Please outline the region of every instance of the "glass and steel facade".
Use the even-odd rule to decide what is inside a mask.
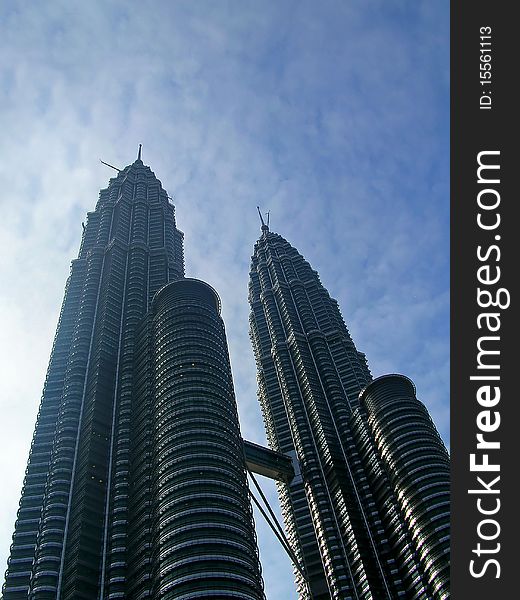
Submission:
[[[140,333],[136,394],[134,400],[133,426],[135,443],[132,456],[133,472],[130,481],[132,491],[130,519],[135,526],[131,530],[127,598],[147,597],[177,599],[199,598],[260,600],[264,598],[254,527],[246,479],[243,451],[223,321],[220,316],[220,301],[212,288],[199,280],[183,279],[168,285],[157,294]]]
[[[288,536],[306,575],[294,570],[300,599],[341,599],[448,598],[446,571],[449,562],[446,552],[448,483],[446,476],[447,453],[423,405],[408,393],[402,407],[407,424],[385,417],[389,405],[372,399],[382,384],[373,382],[365,357],[355,347],[336,303],[321,284],[318,275],[298,252],[286,240],[263,225],[261,237],[255,245],[250,274],[250,332],[257,364],[259,395],[270,447],[295,458],[300,467],[291,483],[277,482]],[[396,472],[395,463],[389,459],[389,451],[400,452],[404,444],[402,435],[415,426],[419,426],[414,448],[424,444],[428,447],[414,465],[424,470],[411,473]],[[421,502],[417,497],[428,492],[420,484],[421,478],[431,476],[440,499]],[[435,450],[438,461],[430,472],[423,459]],[[400,400],[394,398],[394,411],[400,408]],[[415,512],[411,513],[408,498],[412,499]],[[412,526],[420,515],[422,525]],[[432,535],[439,525],[440,533]]]
[[[95,212],[88,213],[78,256],[72,263],[49,365],[28,462],[3,592],[5,598],[96,598],[101,587],[105,598],[109,593],[110,581],[125,560],[126,550],[130,404],[133,370],[135,331],[156,292],[169,281],[184,276],[182,235],[175,225],[174,208],[154,173],[139,159],[118,173],[100,193]]]
[[[39,600],[212,597],[264,598],[246,481],[243,448],[239,431],[224,330],[216,294],[205,284],[184,279],[183,234],[176,228],[174,208],[159,180],[139,158],[102,189],[95,210],[87,215],[78,258],[73,260],[51,355],[24,482],[3,591],[3,600],[28,599]]]
[[[413,382],[403,375],[386,375],[376,379],[363,390],[360,395],[361,409],[366,416],[366,421],[383,467],[395,492],[400,510],[411,536],[413,546],[423,568],[433,598],[449,598],[450,504],[450,467],[448,453],[425,406],[417,399]]]

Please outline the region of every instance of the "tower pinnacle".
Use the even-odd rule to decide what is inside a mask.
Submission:
[[[141,160],[141,153],[142,149],[142,145],[141,143],[139,144],[138,155],[137,160]]]
[[[268,232],[269,230],[269,213],[267,213],[268,217],[268,224],[266,225],[262,216],[259,206],[257,206],[258,213],[261,221],[261,228],[262,232]]]

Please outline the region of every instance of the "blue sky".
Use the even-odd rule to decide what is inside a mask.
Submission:
[[[256,374],[248,336],[247,282],[251,249],[260,232],[256,206],[271,212],[271,228],[287,238],[309,260],[340,307],[358,349],[366,353],[374,376],[398,371],[411,377],[447,443],[449,420],[449,191],[449,1],[408,0],[276,1],[58,1],[27,3],[4,0],[0,5],[0,215],[0,353],[0,470],[4,487],[0,501],[0,571],[7,557],[27,455],[70,260],[77,254],[85,212],[93,210],[99,190],[113,173],[98,162],[100,158],[121,168],[136,159],[137,143],[143,143],[143,157],[175,200],[179,228],[184,231],[187,275],[206,279],[221,294],[244,438],[262,443],[265,439],[256,396]],[[290,565],[267,527],[256,518],[268,600],[296,599]],[[273,504],[277,504],[274,486],[263,480]]]

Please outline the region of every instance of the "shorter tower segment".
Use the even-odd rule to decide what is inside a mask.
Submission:
[[[264,595],[245,470],[244,456],[223,321],[220,316],[220,301],[215,291],[204,282],[193,279],[183,279],[167,285],[156,294],[150,312],[142,326],[139,339],[141,355],[137,365],[137,383],[133,406],[134,421],[132,462],[134,469],[130,533],[131,549],[127,598],[149,597],[173,600],[198,598],[262,600]]]
[[[367,421],[384,468],[395,492],[402,515],[409,529],[413,543],[430,588],[431,597],[440,600],[449,599],[450,503],[450,469],[448,453],[425,406],[417,399],[413,382],[405,376],[393,374],[380,377],[369,384],[360,394],[360,400],[367,413]]]

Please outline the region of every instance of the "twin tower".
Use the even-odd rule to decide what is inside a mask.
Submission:
[[[95,211],[88,214],[78,258],[72,261],[29,456],[3,591],[4,600],[226,599],[257,600],[265,599],[246,472],[256,472],[276,479],[287,533],[282,539],[293,560],[297,590],[301,600],[340,600],[447,599],[449,595],[449,456],[426,409],[416,398],[413,382],[401,375],[386,375],[373,381],[364,355],[356,350],[339,310],[308,263],[287,241],[264,225],[252,259],[249,288],[250,332],[257,364],[259,396],[271,451],[241,440],[225,332],[217,293],[205,282],[184,277],[183,234],[176,228],[174,208],[156,176],[140,157],[120,172],[100,194]]]

